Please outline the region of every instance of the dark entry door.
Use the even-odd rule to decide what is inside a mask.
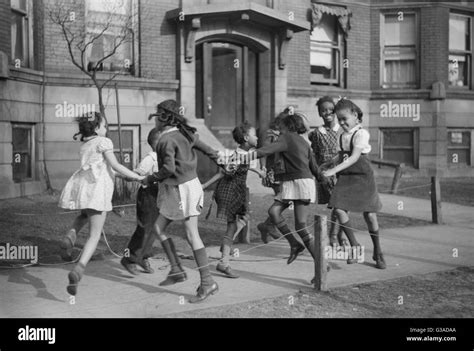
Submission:
[[[196,94],[196,113],[198,118],[204,118],[207,126],[227,149],[236,147],[231,134],[233,128],[245,120],[249,121],[253,126],[257,127],[258,119],[257,113],[258,109],[257,102],[257,63],[258,55],[247,47],[225,42],[211,42],[198,45],[196,56],[196,81],[197,85]]]

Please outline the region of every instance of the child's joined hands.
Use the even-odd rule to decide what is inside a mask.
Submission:
[[[322,172],[322,175],[325,177],[330,177],[336,174],[337,173],[332,170],[334,169],[328,169],[330,170],[326,170]]]

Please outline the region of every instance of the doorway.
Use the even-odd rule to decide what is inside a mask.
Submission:
[[[224,41],[213,41],[197,45],[196,50],[196,117],[203,119],[206,125],[222,144],[225,148],[233,148],[237,146],[233,140],[232,131],[234,127],[247,120],[252,126],[258,128],[259,124],[258,87],[258,53],[246,46]]]

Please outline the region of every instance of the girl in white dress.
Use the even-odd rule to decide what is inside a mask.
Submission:
[[[62,244],[62,248],[71,252],[75,237],[76,232],[84,225],[87,218],[90,228],[89,237],[84,247],[78,263],[68,275],[69,283],[67,290],[72,296],[77,294],[77,286],[82,277],[86,265],[95,251],[105,222],[107,211],[112,211],[112,198],[114,187],[114,171],[134,180],[140,181],[144,178],[119,164],[114,154],[112,141],[105,137],[107,130],[107,121],[99,112],[79,118],[79,131],[74,137],[81,135],[81,139],[84,143],[80,148],[81,166],[71,177],[66,184],[60,197],[59,204],[61,208],[72,210],[81,210],[81,214],[75,219],[73,227],[68,234]]]

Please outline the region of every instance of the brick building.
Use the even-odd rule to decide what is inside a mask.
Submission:
[[[267,0],[242,1],[220,0],[116,0],[112,11],[106,7],[110,0],[63,0],[61,7],[70,17],[72,30],[89,39],[100,33],[101,22],[111,11],[115,22],[126,16],[133,18],[128,41],[110,58],[102,63],[96,77],[103,83],[114,72],[121,72],[102,92],[111,136],[118,149],[116,85],[118,93],[125,163],[132,168],[149,149],[145,139],[154,123],[146,118],[160,101],[171,98],[178,100],[184,108],[185,115],[209,144],[216,147],[233,147],[229,131],[241,121],[248,120],[264,131],[272,115],[290,105],[305,113],[313,127],[322,124],[313,104],[323,95],[345,96],[354,100],[364,112],[364,124],[370,131],[374,157],[404,162],[415,172],[428,175],[435,168],[443,170],[445,176],[472,176],[474,137],[472,48],[474,4],[468,2],[363,0],[355,1]],[[72,117],[79,107],[98,105],[97,90],[88,77],[72,64],[60,27],[54,23],[48,13],[58,9],[56,0],[0,0],[0,199],[39,193],[45,188],[46,171],[54,188],[61,188],[78,165],[78,142],[72,139],[78,128]],[[84,63],[94,65],[111,47],[120,29],[116,22],[84,51]],[[203,158],[200,164],[202,177],[209,175],[209,163]]]

